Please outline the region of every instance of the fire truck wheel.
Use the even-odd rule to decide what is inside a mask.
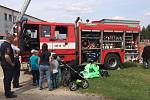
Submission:
[[[110,69],[117,69],[119,67],[120,63],[120,59],[118,55],[116,54],[108,54],[105,59],[104,62],[104,67]]]

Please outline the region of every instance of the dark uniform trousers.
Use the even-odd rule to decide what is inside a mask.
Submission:
[[[15,59],[15,65],[13,73],[13,87],[18,87],[19,86],[19,82],[20,72],[20,66],[19,57],[15,57],[14,61]]]
[[[11,83],[13,76],[13,70],[14,70],[12,66],[8,65],[2,65],[2,67],[4,75],[4,79],[3,80],[4,84],[5,96],[7,96],[11,95]]]

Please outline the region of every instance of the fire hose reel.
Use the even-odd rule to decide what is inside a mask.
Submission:
[[[82,47],[87,48],[89,45],[89,40],[82,40]]]

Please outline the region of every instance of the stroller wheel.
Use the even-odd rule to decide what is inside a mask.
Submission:
[[[89,87],[89,82],[86,80],[82,80],[81,85],[82,88],[85,89]]]
[[[63,80],[62,83],[62,84],[65,88],[68,84],[67,80]]]
[[[70,82],[69,85],[69,89],[72,91],[74,91],[78,89],[78,87],[76,83],[74,82]]]
[[[63,86],[67,86],[69,81],[70,75],[71,74],[67,72],[69,71],[64,70],[62,73],[62,84]]]

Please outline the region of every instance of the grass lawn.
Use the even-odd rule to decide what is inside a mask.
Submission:
[[[89,81],[90,87],[87,89],[79,89],[79,92],[93,94],[93,93],[107,98],[109,99],[116,100],[150,100],[150,69],[145,69],[141,67],[129,67],[131,68],[126,68],[118,70],[109,70],[110,76],[111,77],[105,78],[101,78],[89,79]]]

